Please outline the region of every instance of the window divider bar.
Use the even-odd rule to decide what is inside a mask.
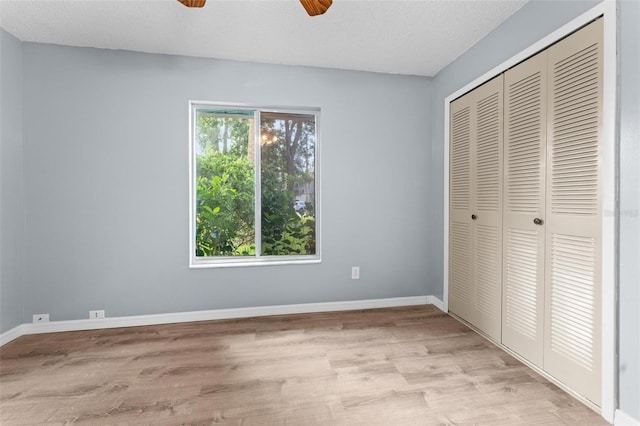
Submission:
[[[255,250],[255,257],[260,258],[262,254],[261,245],[262,238],[261,209],[261,146],[260,142],[261,122],[261,114],[260,110],[254,110],[254,160],[255,164],[254,191],[255,196],[254,207]]]

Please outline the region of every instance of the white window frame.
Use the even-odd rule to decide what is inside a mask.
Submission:
[[[189,268],[205,268],[241,267],[254,266],[301,264],[314,264],[321,263],[321,214],[320,201],[321,197],[320,186],[320,108],[282,107],[266,107],[241,104],[191,100],[189,104],[189,168]],[[254,151],[255,177],[254,183],[255,205],[256,255],[252,256],[233,256],[201,257],[195,256],[196,206],[196,170],[195,141],[196,111],[202,108],[244,110],[254,112],[254,142],[256,146]],[[260,119],[261,113],[276,113],[314,115],[315,119],[315,157],[314,162],[315,220],[315,237],[316,253],[312,255],[282,255],[268,256],[260,255],[261,241],[261,195],[260,178],[261,174]]]

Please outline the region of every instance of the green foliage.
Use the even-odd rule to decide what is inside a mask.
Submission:
[[[196,256],[246,256],[255,255],[255,224],[254,203],[255,167],[249,154],[250,128],[251,119],[237,116],[204,112],[196,116],[196,166],[197,170],[196,195]],[[267,137],[261,147],[261,223],[259,228],[261,235],[262,255],[297,255],[315,254],[315,222],[313,205],[309,202],[304,209],[294,205],[299,189],[313,182],[315,139],[313,123],[298,119],[262,119],[261,134]]]
[[[198,155],[196,161],[197,170],[196,241],[196,256],[212,256],[251,255],[255,253],[254,240],[254,171],[253,164],[245,157],[238,157],[220,152],[213,152],[207,155]]]
[[[204,153],[211,154],[209,153],[220,151],[224,153],[230,153],[237,157],[242,156],[247,156],[248,152],[249,123],[251,120],[242,118],[221,116],[198,113],[196,120],[196,139],[199,150]]]
[[[292,203],[293,196],[290,192],[274,189],[272,185],[266,185],[263,179],[262,206],[262,255],[300,255],[315,254],[315,220],[313,216],[307,215],[306,208],[303,214],[296,211]]]
[[[297,176],[287,172],[287,155],[286,143],[280,143],[285,137],[277,132],[272,123],[266,123],[272,126],[267,127],[266,132],[275,143],[263,145],[261,152],[263,161],[261,171],[262,196],[261,200],[262,208],[261,224],[262,238],[262,255],[300,255],[315,254],[315,220],[312,212],[305,209],[301,212],[297,212],[294,207],[295,196],[292,190],[293,184],[296,180],[303,181]],[[263,122],[263,134],[265,134],[265,123]]]

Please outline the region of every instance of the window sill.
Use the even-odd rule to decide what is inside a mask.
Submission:
[[[235,267],[275,266],[288,265],[315,264],[321,263],[321,258],[318,256],[288,256],[286,260],[279,256],[277,257],[247,258],[237,259],[233,258],[213,259],[209,258],[200,260],[196,259],[191,259],[189,267],[191,269],[222,268]]]

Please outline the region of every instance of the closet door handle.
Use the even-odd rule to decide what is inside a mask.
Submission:
[[[542,225],[543,224],[543,220],[540,218],[534,218],[533,220],[534,224],[538,225]]]
[[[474,214],[472,214],[471,217],[472,220],[474,220],[478,217]]]

